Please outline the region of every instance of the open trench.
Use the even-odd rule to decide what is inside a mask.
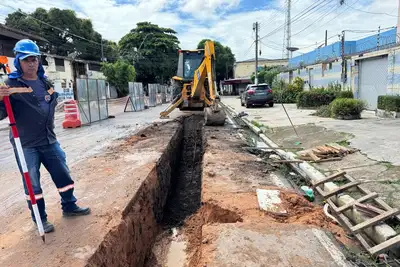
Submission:
[[[292,192],[280,192],[288,214],[284,218],[260,211],[254,189],[260,187],[269,188],[276,186],[264,163],[242,149],[244,144],[237,136],[236,132],[226,127],[205,127],[203,115],[192,115],[182,118],[178,127],[170,128],[175,131],[155,166],[123,212],[121,222],[108,233],[99,247],[87,262],[86,266],[172,267],[203,266],[204,260],[211,255],[214,248],[207,242],[220,234],[219,227],[229,226],[238,223],[244,227],[256,225],[261,229],[275,228],[276,223],[298,225],[289,228],[303,229],[305,225],[315,225],[344,236],[340,229],[329,222],[319,207],[314,207],[301,197]],[[158,135],[151,128],[146,131],[137,136]],[[266,255],[262,252],[256,259]],[[210,231],[214,231],[210,236]]]

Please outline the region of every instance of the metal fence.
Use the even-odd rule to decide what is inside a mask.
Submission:
[[[78,106],[81,115],[81,119],[82,125],[89,124],[98,121],[103,120],[108,118],[108,108],[107,95],[106,84],[105,80],[89,79],[76,79],[77,85]]]
[[[131,109],[131,111],[140,111],[145,109],[145,99],[143,87],[142,83],[133,82],[129,82],[129,98],[127,104],[126,102],[125,111],[126,111],[128,105],[130,105]]]
[[[148,102],[149,107],[155,107],[157,104],[157,98],[158,84],[148,84],[148,88],[149,104]]]

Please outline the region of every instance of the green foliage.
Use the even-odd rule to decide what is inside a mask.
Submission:
[[[315,89],[308,91],[300,92],[297,97],[297,107],[306,108],[312,108],[319,107],[325,105],[329,105],[335,98],[335,93],[330,91],[327,91],[323,89]]]
[[[338,118],[341,119],[357,119],[361,117],[361,113],[366,107],[366,105],[364,101],[356,99],[344,98],[336,98],[331,104],[331,109],[332,117]]]
[[[378,109],[383,109],[381,110],[389,111],[400,112],[400,95],[385,95],[381,96],[378,96]]]
[[[353,92],[351,91],[340,91],[336,93],[336,98],[354,98]]]
[[[76,52],[79,58],[83,59],[101,61],[101,42],[102,38],[100,34],[93,29],[92,22],[88,19],[84,19],[78,18],[73,10],[63,10],[56,8],[52,8],[48,11],[42,8],[38,8],[28,16],[21,13],[21,10],[8,14],[5,20],[7,26],[21,30],[46,39],[49,42],[37,41],[41,51],[62,56],[67,56],[71,53]],[[116,60],[118,53],[116,46],[106,40],[103,40],[105,49],[105,57],[110,61]],[[57,30],[52,27],[38,21],[39,20],[66,31],[63,32]],[[83,37],[88,40],[77,39],[73,34]]]
[[[266,83],[270,85],[272,85],[272,84],[274,80],[281,71],[279,67],[273,66],[270,67],[264,66],[262,70],[258,72],[258,83]],[[254,72],[251,76],[251,79],[254,84],[255,81],[255,76]]]
[[[232,52],[230,47],[222,45],[221,43],[217,41],[213,41],[214,43],[215,50],[216,56],[216,63],[215,70],[216,74],[217,84],[219,84],[219,81],[233,77],[233,67],[236,60],[234,55]],[[197,48],[198,49],[204,49],[205,42],[211,39],[203,39],[198,43]]]
[[[294,79],[293,83],[289,85],[287,84],[282,80],[277,77],[276,77],[272,83],[272,89],[274,93],[274,101],[277,103],[296,103],[297,95],[304,90],[303,89],[304,82],[301,78],[297,77]]]
[[[109,83],[117,88],[118,97],[122,97],[128,95],[128,82],[132,82],[135,81],[136,73],[134,67],[128,63],[121,60],[116,61],[118,62],[112,63],[103,63],[102,67],[102,71],[107,78]]]
[[[327,87],[327,90],[330,91],[334,92],[338,92],[342,91],[342,87],[341,84],[340,84],[337,82],[330,82]]]
[[[331,117],[331,109],[330,105],[324,105],[320,107],[319,108],[313,115],[315,115],[320,117],[324,117],[328,118]]]
[[[119,40],[120,53],[124,60],[134,63],[137,75],[137,81],[145,83],[164,83],[176,74],[178,59],[179,41],[174,30],[169,28],[163,28],[149,22],[138,22],[135,29],[133,29]]]

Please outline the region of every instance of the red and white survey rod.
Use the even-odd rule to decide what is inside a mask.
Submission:
[[[39,233],[44,243],[45,241],[45,235],[43,225],[38,208],[31,181],[27,166],[22,147],[14,116],[9,97],[5,95],[3,99],[8,116],[12,133],[17,150],[19,160],[22,168],[26,186],[28,190],[31,203]],[[0,82],[1,85],[1,79]]]

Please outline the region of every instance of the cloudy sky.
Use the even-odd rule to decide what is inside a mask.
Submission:
[[[286,0],[85,0],[1,0],[0,7],[0,21],[3,22],[7,14],[14,11],[11,7],[21,9],[26,12],[31,12],[38,7],[49,8],[53,7],[74,9],[80,17],[90,18],[94,25],[95,29],[107,39],[117,41],[140,21],[150,21],[164,27],[170,27],[176,30],[181,43],[182,48],[195,48],[198,42],[204,38],[211,38],[231,47],[238,61],[255,57],[253,23],[257,21],[260,25],[261,48],[262,58],[278,58],[282,57],[283,38]],[[312,50],[324,40],[325,30],[328,30],[329,44],[338,41],[337,35],[343,30],[377,31],[379,26],[386,28],[396,26],[399,0],[344,0],[344,4],[340,5],[340,0],[292,0],[292,45],[302,49],[294,55]],[[363,32],[353,33],[349,32],[345,34],[347,40],[356,39],[375,33]],[[367,12],[380,13],[373,14]]]

